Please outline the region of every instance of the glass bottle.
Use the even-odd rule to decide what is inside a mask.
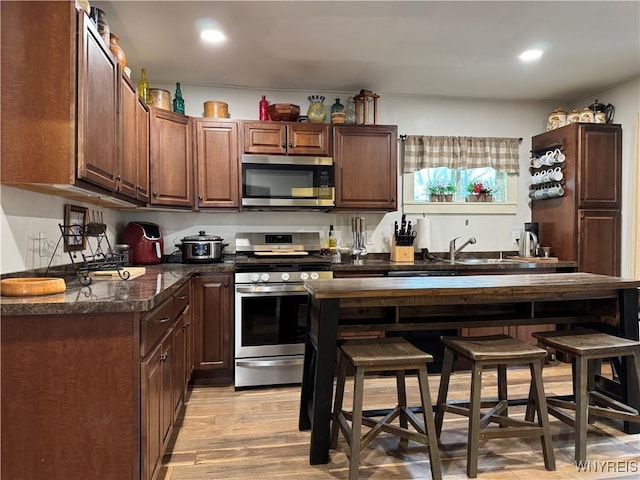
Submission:
[[[173,103],[173,111],[180,114],[185,114],[185,104],[183,99],[179,81],[176,84],[176,89],[174,98]]]
[[[348,124],[355,124],[356,122],[355,101],[353,97],[348,97],[347,101],[347,105],[345,111],[345,123]]]
[[[148,98],[149,82],[147,81],[146,70],[144,67],[141,71],[141,76],[137,86],[138,94],[140,98],[146,102],[148,102]]]
[[[312,95],[308,97],[310,104],[307,113],[308,121],[312,123],[323,123],[326,117],[326,113],[324,103],[325,97],[321,95]]]
[[[335,101],[335,102],[331,107],[331,113],[339,113],[343,112],[344,108],[344,107],[340,102],[340,98],[336,98]]]
[[[262,95],[261,99],[259,103],[259,120],[262,121],[268,121],[270,118],[268,110],[268,102],[265,95]]]

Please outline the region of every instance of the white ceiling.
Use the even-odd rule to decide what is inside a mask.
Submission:
[[[92,1],[91,5],[104,9],[112,32],[118,35],[135,79],[139,77],[139,68],[146,67],[150,82],[165,83],[179,82],[202,85],[315,92],[334,91],[356,92],[363,88],[386,94],[414,94],[501,99],[572,100],[581,98],[640,75],[640,1],[535,1],[466,1],[155,1]],[[207,20],[217,21],[229,40],[222,46],[204,46],[199,39],[199,24]],[[540,47],[545,51],[543,58],[535,64],[524,64],[516,58],[524,49]]]

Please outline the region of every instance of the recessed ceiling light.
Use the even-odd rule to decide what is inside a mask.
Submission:
[[[531,49],[533,50],[529,50],[525,51],[519,55],[519,59],[523,61],[533,61],[538,59],[542,56],[543,52],[542,50],[536,49]]]
[[[211,29],[205,29],[200,32],[200,38],[207,43],[218,44],[226,41],[226,37],[224,33],[219,30]]]

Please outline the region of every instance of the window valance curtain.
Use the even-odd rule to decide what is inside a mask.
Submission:
[[[404,143],[404,173],[410,173],[425,168],[445,167],[460,170],[475,168],[492,167],[496,170],[510,174],[519,174],[519,146],[522,140],[518,138],[474,137],[424,136],[408,135]]]

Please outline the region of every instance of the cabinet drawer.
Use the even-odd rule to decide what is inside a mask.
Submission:
[[[142,319],[141,324],[141,356],[145,356],[150,349],[160,340],[165,332],[170,329],[173,311],[173,296],[162,302],[159,306]]]
[[[190,303],[190,282],[186,282],[174,295],[173,308],[173,319],[178,318]]]

